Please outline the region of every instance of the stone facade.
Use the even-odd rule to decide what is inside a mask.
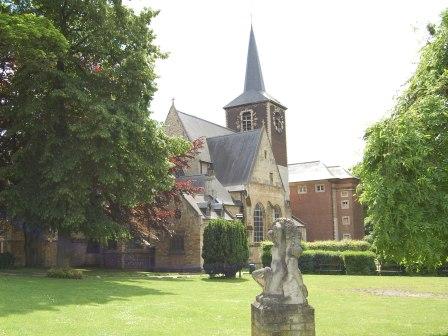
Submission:
[[[153,242],[156,247],[155,266],[154,270],[163,271],[201,271],[203,262],[202,257],[203,233],[206,222],[198,212],[194,210],[190,204],[184,198],[179,208],[180,212],[180,216],[174,220],[174,224],[173,228],[174,232],[173,237],[167,234],[161,237],[159,242]],[[178,246],[173,242],[177,239]]]

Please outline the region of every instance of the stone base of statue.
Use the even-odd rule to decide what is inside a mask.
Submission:
[[[315,325],[314,308],[307,304],[286,304],[282,303],[274,297],[270,298],[262,297],[258,296],[256,301],[251,305],[252,332],[251,336],[315,336]]]
[[[268,236],[273,242],[271,250],[272,259],[271,266],[256,270],[252,273],[252,277],[263,289],[262,294],[258,295],[251,307],[252,323],[252,336],[315,336],[315,326],[314,309],[307,303],[308,291],[303,282],[302,276],[298,266],[298,259],[302,252],[300,244],[301,232],[297,224],[292,220],[285,218],[280,218],[275,221],[268,232]]]

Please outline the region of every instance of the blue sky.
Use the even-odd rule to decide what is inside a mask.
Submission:
[[[394,99],[403,89],[416,67],[419,51],[428,38],[426,25],[431,22],[438,23],[441,11],[448,6],[442,0],[408,1],[403,0],[351,1],[235,0],[218,1],[202,0],[124,0],[123,2],[137,10],[145,6],[161,10],[152,25],[157,35],[157,43],[170,54],[169,58],[157,62],[158,90],[151,105],[152,117],[160,122],[165,119],[173,96],[179,110],[225,125],[223,106],[242,92],[251,18],[253,22],[266,88],[271,95],[288,107],[287,118],[288,159],[290,163],[319,160],[331,165],[338,164],[349,168],[361,159],[364,145],[362,138],[367,127],[389,114],[394,104]]]

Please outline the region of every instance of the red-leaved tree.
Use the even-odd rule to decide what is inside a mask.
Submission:
[[[172,224],[177,212],[180,211],[178,206],[181,201],[182,194],[188,194],[193,195],[203,190],[192,185],[191,180],[176,180],[172,189],[167,191],[162,192],[157,195],[154,202],[149,204],[142,204],[131,210],[130,229],[133,234],[139,236],[149,236],[150,238],[158,240],[160,233],[164,232],[170,234],[172,233]],[[196,157],[203,146],[204,142],[202,137],[192,141],[190,149],[184,154],[179,156],[175,156],[169,159],[173,165],[171,172],[174,176],[178,176],[185,169],[190,167],[189,163]]]

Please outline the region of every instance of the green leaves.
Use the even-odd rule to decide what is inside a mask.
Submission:
[[[5,132],[0,138],[0,181],[4,187],[0,192],[0,201],[10,214],[24,219],[28,224],[51,227],[66,232],[82,232],[91,237],[115,237],[125,234],[129,225],[131,209],[142,204],[153,202],[158,193],[170,189],[174,182],[170,170],[172,165],[168,158],[189,149],[187,144],[168,138],[157,123],[149,118],[148,106],[156,89],[154,66],[155,60],[164,56],[154,44],[154,35],[148,25],[157,12],[147,10],[137,15],[117,1],[49,0],[35,0],[25,7],[10,6],[10,14],[0,14],[0,57],[12,70],[0,86],[0,97],[5,103],[1,105],[0,127]]]
[[[388,118],[370,127],[366,133],[366,148],[362,163],[356,168],[356,172],[361,179],[360,192],[360,201],[368,206],[368,219],[373,225],[374,242],[379,252],[385,257],[415,268],[427,267],[434,268],[448,258],[448,214],[447,210],[448,182],[448,75],[448,54],[446,48],[448,44],[448,12],[444,12],[441,26],[434,30],[433,38],[422,51],[420,62],[415,75],[411,78],[408,88],[398,100],[393,114]]]

